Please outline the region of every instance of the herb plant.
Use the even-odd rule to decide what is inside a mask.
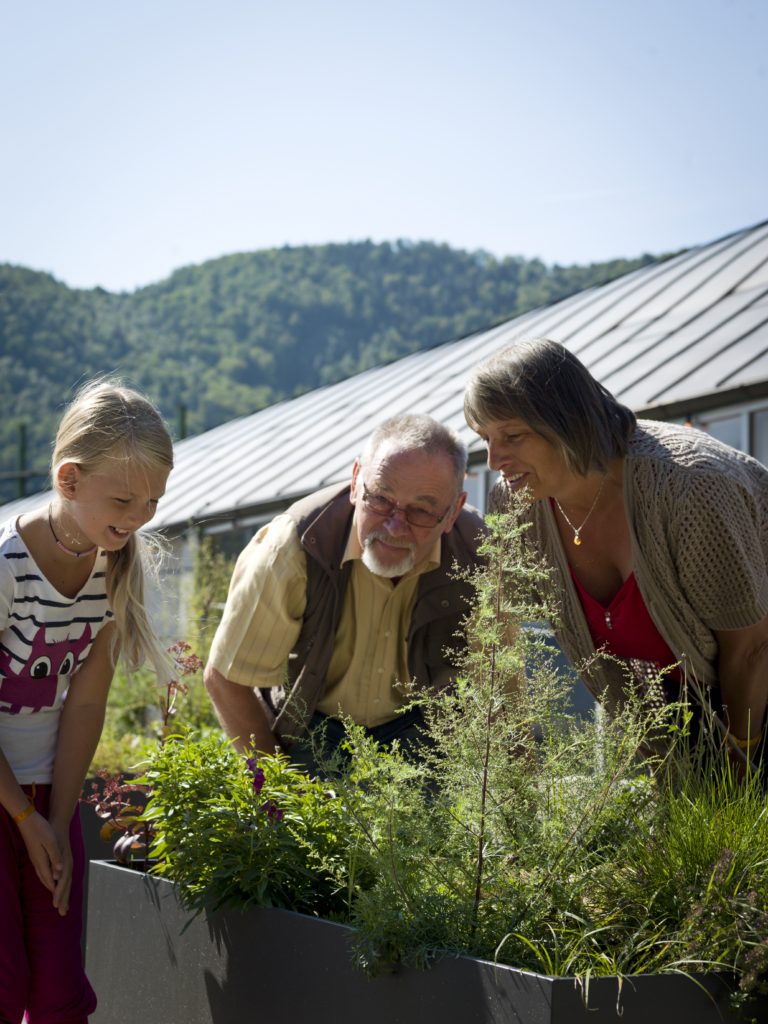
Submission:
[[[628,688],[625,704],[612,715],[577,716],[569,708],[570,679],[564,679],[538,623],[555,620],[557,611],[540,601],[547,570],[529,555],[520,518],[511,514],[492,519],[483,566],[472,575],[477,598],[468,623],[469,649],[458,661],[458,684],[444,694],[412,696],[424,709],[430,740],[415,760],[396,747],[384,752],[360,728],[348,723],[348,769],[330,772],[330,781],[311,780],[283,755],[246,761],[219,734],[170,736],[154,753],[147,775],[153,794],[147,815],[156,830],[157,870],[178,882],[183,900],[196,910],[228,904],[282,906],[349,922],[357,928],[356,957],[367,971],[389,970],[397,962],[426,966],[436,955],[469,954],[555,975],[596,975],[722,969],[737,972],[745,995],[761,987],[768,963],[768,820],[763,781],[749,769],[741,780],[717,748],[704,769],[692,764],[689,708],[648,699],[653,688]]]

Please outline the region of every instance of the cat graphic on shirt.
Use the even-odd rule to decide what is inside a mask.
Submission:
[[[30,652],[25,663],[17,673],[12,670],[12,657],[6,650],[0,650],[0,704],[10,705],[0,708],[4,713],[17,714],[23,709],[29,708],[33,714],[53,705],[55,701],[59,676],[71,675],[78,663],[81,654],[88,646],[91,640],[91,628],[87,623],[82,635],[76,639],[68,638],[50,643],[46,642],[46,627],[41,625],[33,638]]]

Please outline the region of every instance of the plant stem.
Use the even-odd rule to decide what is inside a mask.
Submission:
[[[479,827],[477,841],[477,855],[475,873],[475,888],[470,921],[470,938],[473,939],[477,930],[484,869],[484,856],[489,768],[491,752],[491,733],[494,715],[494,700],[496,688],[496,658],[498,646],[495,641],[492,646],[489,673],[490,690],[488,696],[485,720],[485,746],[483,756]],[[497,558],[496,567],[494,620],[498,628],[501,618],[501,596],[503,575],[502,558]]]

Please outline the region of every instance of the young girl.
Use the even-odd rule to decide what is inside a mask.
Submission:
[[[100,736],[107,696],[118,651],[130,670],[148,659],[165,682],[168,664],[143,606],[143,563],[152,547],[137,531],[154,516],[173,462],[172,442],[160,415],[143,396],[112,383],[99,382],[86,386],[67,409],[60,424],[52,459],[53,499],[49,505],[0,525],[0,964],[0,1021],[18,1024],[26,1011],[29,1024],[82,1024],[97,1004],[82,967],[81,942],[84,855],[77,806],[83,780]]]

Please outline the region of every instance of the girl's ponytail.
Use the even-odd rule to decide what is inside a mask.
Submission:
[[[160,683],[164,684],[173,678],[170,657],[159,642],[151,623],[145,604],[145,579],[147,575],[157,578],[165,553],[164,545],[157,535],[134,534],[122,549],[107,553],[106,589],[116,628],[116,644],[120,649],[125,666],[129,672],[139,668],[146,660],[154,670]]]

